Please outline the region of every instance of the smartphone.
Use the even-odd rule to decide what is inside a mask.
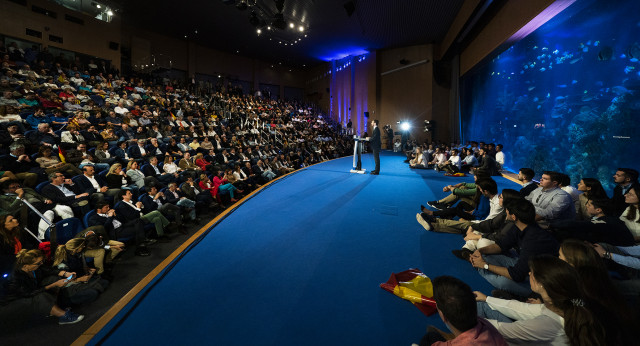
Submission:
[[[65,282],[68,282],[75,277],[74,276],[73,274],[71,275],[70,276],[66,278]]]

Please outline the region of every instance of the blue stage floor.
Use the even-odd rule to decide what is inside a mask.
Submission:
[[[214,227],[169,267],[122,311],[92,340],[92,344],[183,345],[202,344],[223,345],[409,345],[420,340],[429,323],[444,327],[436,314],[428,318],[411,304],[379,288],[380,283],[387,281],[391,273],[417,267],[430,277],[446,274],[461,278],[475,289],[489,293],[491,289],[468,264],[454,257],[450,252],[463,246],[462,236],[427,232],[414,220],[420,204],[444,196],[442,185],[473,179],[446,177],[431,170],[410,170],[402,157],[389,152],[382,155],[382,168],[379,176],[350,174],[352,158],[344,158],[309,167],[272,184],[248,200]],[[497,176],[499,188],[520,188],[517,184]],[[364,155],[363,166],[372,170],[373,162],[371,155]]]

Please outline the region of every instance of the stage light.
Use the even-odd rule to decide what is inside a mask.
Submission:
[[[299,26],[298,30],[301,32],[305,31],[304,30],[304,27],[303,26]]]
[[[95,6],[99,9],[102,7],[100,6],[102,5],[98,4]]]
[[[258,35],[262,33],[261,29],[257,29],[257,33]]]
[[[296,26],[292,23],[290,23],[289,26],[290,28],[294,28]]]
[[[411,127],[410,123],[405,121],[400,123],[400,127],[402,131],[409,131]]]

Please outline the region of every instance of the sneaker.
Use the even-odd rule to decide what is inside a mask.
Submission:
[[[72,324],[79,322],[84,319],[84,315],[79,315],[70,311],[71,310],[67,310],[63,316],[59,317],[59,325]]]
[[[416,216],[416,218],[419,224],[422,225],[425,230],[430,231],[432,230],[432,227],[430,223],[425,217],[427,217],[427,215],[422,213],[417,213]]]
[[[473,253],[469,250],[464,248],[460,250],[452,250],[453,255],[454,255],[458,258],[469,262],[470,256]]]
[[[443,206],[443,204],[438,202],[439,201],[431,201],[427,202],[427,205],[435,209],[440,210],[444,209]]]

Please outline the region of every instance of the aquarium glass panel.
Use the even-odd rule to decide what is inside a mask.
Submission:
[[[504,144],[507,167],[516,172],[519,167],[532,167],[539,177],[543,170],[554,170],[570,174],[574,187],[582,177],[598,178],[609,191],[612,187],[612,176],[618,166],[640,169],[640,144],[640,0],[578,1],[546,23],[533,33],[463,76],[461,83],[462,101],[461,108],[463,141],[473,140]]]

